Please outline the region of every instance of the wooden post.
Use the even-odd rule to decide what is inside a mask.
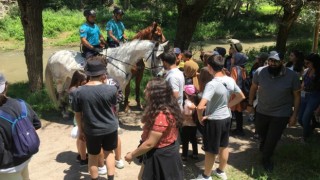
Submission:
[[[319,2],[316,14],[316,18],[314,28],[314,32],[313,45],[312,52],[317,53],[318,51],[319,32],[320,28],[319,30],[320,26],[320,4]]]

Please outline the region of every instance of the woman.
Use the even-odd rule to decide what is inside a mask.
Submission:
[[[305,141],[310,135],[311,131],[310,122],[315,111],[319,110],[320,106],[320,58],[319,54],[312,53],[306,57],[304,61],[305,64],[308,69],[306,73],[303,78],[302,84],[301,101],[299,112],[298,120],[301,125],[302,127],[303,125],[303,140]]]
[[[29,176],[28,165],[32,156],[22,158],[14,157],[13,154],[13,140],[11,124],[7,121],[0,118],[0,179],[7,180],[29,180]],[[17,118],[22,113],[21,106],[18,100],[11,98],[7,97],[6,94],[8,89],[8,85],[3,74],[0,73],[0,110],[11,115],[13,118]],[[35,112],[31,108],[28,104],[26,104],[28,115],[28,119],[31,120],[33,125],[35,129],[39,129],[41,127],[41,123]]]
[[[161,180],[172,179],[179,180],[183,179],[183,171],[182,162],[179,153],[179,146],[177,142],[178,131],[177,127],[181,125],[183,118],[180,107],[178,104],[176,99],[173,95],[171,85],[163,79],[155,78],[148,82],[145,90],[145,94],[147,102],[147,106],[145,109],[142,119],[142,123],[144,123],[142,137],[142,142],[139,147],[125,156],[125,160],[130,163],[135,157],[142,156],[143,163],[139,175],[139,179],[143,179],[147,180],[151,179],[156,180]]]
[[[286,63],[286,67],[294,71],[298,74],[301,79],[302,77],[302,76],[304,68],[303,65],[304,67],[304,55],[301,51],[295,50],[291,51],[291,52],[289,56],[289,61],[290,62]]]
[[[183,70],[185,77],[185,85],[188,85],[193,84],[196,89],[196,92],[199,92],[200,88],[199,87],[199,79],[198,81],[199,72],[198,74],[199,66],[196,62],[192,61],[194,60],[190,60],[186,62],[185,61],[184,70]]]

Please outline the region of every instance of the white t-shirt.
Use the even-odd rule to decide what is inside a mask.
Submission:
[[[241,90],[237,85],[233,78],[226,76],[222,76],[224,77],[216,77],[206,84],[202,98],[208,100],[205,113],[208,118],[208,120],[223,120],[227,118],[231,117],[231,113],[229,107],[228,109],[228,104],[230,97],[231,94],[241,92]]]
[[[165,77],[166,81],[168,81],[172,88],[174,92],[179,92],[178,103],[182,110],[183,98],[183,88],[185,84],[185,81],[183,73],[177,68],[175,68],[168,71]]]

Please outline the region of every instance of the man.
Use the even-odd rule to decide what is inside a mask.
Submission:
[[[115,166],[115,157],[113,151],[117,148],[118,136],[118,121],[112,110],[112,106],[116,105],[117,101],[117,90],[115,86],[108,85],[103,82],[106,80],[106,73],[107,71],[105,65],[101,63],[101,61],[97,59],[99,57],[95,57],[90,61],[88,61],[85,70],[90,79],[88,83],[78,88],[75,93],[74,106],[76,120],[79,125],[79,139],[85,139],[89,156],[89,168],[91,179],[98,179],[98,171],[99,157],[101,160],[101,155],[99,156],[102,147],[106,159],[108,178],[110,180],[114,180]]]
[[[202,98],[197,108],[197,113],[199,121],[204,127],[203,140],[205,155],[205,164],[204,173],[199,175],[195,180],[204,180],[206,179],[211,180],[211,173],[225,180],[228,178],[224,171],[227,164],[229,153],[228,149],[229,137],[229,133],[231,118],[230,108],[241,101],[245,98],[242,92],[233,79],[227,76],[223,72],[224,64],[224,60],[221,55],[208,57],[208,65],[207,67],[209,72],[214,78],[209,82],[207,84],[203,93]],[[219,153],[219,166],[216,170],[212,172],[212,168],[214,164],[215,158]],[[230,94],[235,94],[235,98],[230,101]],[[205,109],[205,116],[202,115]]]
[[[183,90],[185,83],[185,81],[183,73],[177,68],[176,63],[176,57],[174,53],[163,53],[160,58],[162,59],[164,69],[168,71],[167,72],[165,76],[166,81],[168,81],[171,86],[172,87],[174,96],[176,97],[181,108],[182,110],[183,96]]]
[[[275,52],[270,52],[270,56],[268,58],[268,66],[261,67],[257,69],[253,76],[252,85],[250,89],[248,108],[249,113],[253,111],[253,101],[257,91],[259,92],[258,104],[256,108],[256,128],[257,132],[261,138],[260,146],[260,150],[262,153],[262,164],[266,171],[273,171],[273,164],[271,160],[274,151],[278,141],[287,125],[292,126],[296,124],[296,119],[299,108],[300,100],[300,90],[301,88],[298,75],[295,72],[284,67],[283,62],[279,56],[279,53]],[[294,108],[292,112],[292,107]]]
[[[107,22],[106,28],[107,34],[107,39],[108,47],[117,47],[121,44],[119,43],[123,41],[127,38],[124,31],[125,31],[125,27],[121,20],[124,14],[123,10],[119,9],[120,8],[115,8],[113,12],[113,18]]]
[[[96,14],[97,13],[93,10],[86,10],[84,11],[84,15],[86,18],[86,23],[82,24],[80,28],[80,37],[82,46],[82,50],[86,59],[90,57],[94,56],[102,52],[101,45],[104,46],[106,42],[103,36],[100,32],[100,28],[95,24]]]

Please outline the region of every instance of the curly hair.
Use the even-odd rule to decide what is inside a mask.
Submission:
[[[178,127],[182,125],[183,118],[180,107],[178,103],[176,98],[174,97],[172,88],[171,87],[168,82],[161,78],[154,78],[148,82],[145,92],[146,94],[147,105],[144,111],[144,113],[141,121],[148,127],[152,127],[156,118],[161,111],[165,115],[169,125],[175,125]]]

